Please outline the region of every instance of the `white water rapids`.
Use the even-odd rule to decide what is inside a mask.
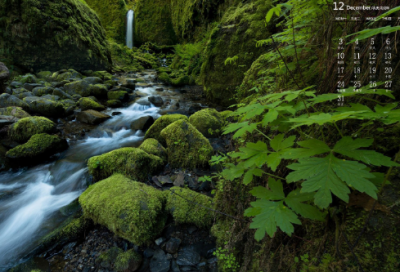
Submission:
[[[160,108],[146,104],[149,95],[160,95],[155,91],[155,87],[137,88],[144,96],[128,107],[105,111],[106,113],[121,112],[121,114],[113,117],[89,133],[85,139],[70,143],[70,148],[62,154],[57,161],[43,165],[12,172],[5,172],[0,174],[0,272],[22,261],[23,257],[38,245],[40,238],[55,229],[67,217],[60,214],[60,209],[75,200],[87,187],[86,180],[87,175],[86,160],[90,157],[108,152],[121,147],[138,146],[143,139],[143,131],[133,131],[129,129],[131,122],[143,116],[152,115],[156,120],[160,115]],[[175,99],[176,92],[165,90],[164,96],[169,94],[171,99]]]
[[[126,46],[132,49],[133,45],[133,30],[134,16],[134,12],[133,10],[129,10],[127,14],[127,20],[126,37]]]

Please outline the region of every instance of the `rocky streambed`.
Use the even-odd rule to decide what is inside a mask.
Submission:
[[[151,70],[115,76],[104,72],[87,71],[83,74],[70,70],[63,70],[55,73],[43,72],[36,75],[25,75],[5,86],[6,92],[0,96],[1,141],[0,208],[0,270],[4,271],[20,263],[13,271],[30,271],[34,269],[57,271],[209,271],[216,269],[215,244],[210,229],[214,216],[212,210],[212,181],[200,182],[199,177],[211,174],[208,162],[213,154],[227,151],[229,139],[219,137],[228,113],[207,108],[200,88],[192,87],[176,89],[158,83],[156,72]]]

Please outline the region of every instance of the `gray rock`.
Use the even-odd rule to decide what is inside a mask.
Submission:
[[[151,116],[144,116],[132,122],[130,127],[131,127],[132,130],[141,130],[146,131],[154,122],[154,118]]]
[[[144,250],[143,256],[146,258],[151,258],[154,254],[154,250],[153,250],[149,248],[148,248]]]
[[[154,105],[158,107],[161,107],[164,103],[163,99],[159,96],[152,96],[148,97],[149,102],[150,102]]]
[[[53,91],[53,95],[56,95],[64,99],[71,99],[72,101],[73,97],[72,96],[66,93],[59,88],[55,88]]]
[[[107,97],[108,88],[105,85],[101,84],[96,84],[94,85],[90,85],[89,88],[90,95],[92,95],[98,98],[103,98]]]
[[[55,118],[59,117],[63,117],[65,114],[65,110],[63,106],[61,104],[51,100],[41,97],[31,96],[33,97],[26,97],[22,100],[28,104],[29,110],[30,111],[39,114],[43,116]]]
[[[53,88],[49,87],[35,87],[32,91],[33,95],[36,96],[42,96],[48,94],[52,94],[54,90]]]
[[[17,88],[22,87],[23,83],[16,81],[12,81],[10,84],[11,87],[13,88]]]
[[[171,264],[171,260],[168,260],[166,255],[163,250],[160,249],[156,251],[152,258],[150,262],[150,271],[153,272],[168,272],[170,268]]]
[[[45,95],[41,97],[49,100],[56,101],[60,100],[60,97],[56,95],[52,95],[48,94],[49,95]]]
[[[103,83],[103,80],[101,78],[97,77],[87,77],[83,79],[85,81],[89,83],[90,84],[99,84]]]
[[[171,254],[175,254],[179,249],[180,243],[181,245],[181,240],[177,238],[172,237],[172,238],[168,239],[170,240],[166,243],[166,251]]]
[[[159,92],[163,92],[164,90],[164,88],[156,88],[155,90]]]
[[[155,244],[159,246],[165,241],[165,238],[163,237],[161,237],[155,240]]]
[[[176,260],[172,260],[171,265],[171,271],[174,272],[180,272],[179,266],[177,265]]]
[[[31,91],[36,88],[41,87],[45,87],[41,84],[33,83],[26,83],[22,86],[29,91]]]
[[[126,84],[121,85],[126,88],[128,88],[134,90],[135,90],[136,86],[136,80],[134,79],[127,79],[126,82]]]
[[[12,89],[10,87],[6,87],[5,92],[5,93],[12,94]]]
[[[78,80],[64,85],[64,91],[73,96],[75,94],[77,94],[84,97],[89,96],[90,96],[89,83],[83,80]]]
[[[15,96],[5,93],[4,93],[0,95],[0,107],[5,107],[14,106],[21,107],[26,110],[27,109],[29,108],[28,104]]]
[[[8,126],[18,121],[20,119],[13,116],[10,116],[0,115],[0,129],[6,126]]]
[[[195,251],[194,247],[190,246],[186,246],[179,251],[177,259],[177,264],[181,266],[195,266],[201,261],[201,257],[199,253],[196,251]]]
[[[183,187],[184,185],[184,179],[185,177],[183,173],[179,173],[173,183],[174,186]]]
[[[111,118],[111,116],[104,114],[94,110],[86,110],[88,111],[79,112],[77,115],[76,119],[81,122],[84,123],[94,125],[99,124]]]
[[[157,177],[159,181],[162,185],[167,184],[173,184],[173,182],[169,176],[159,176]]]

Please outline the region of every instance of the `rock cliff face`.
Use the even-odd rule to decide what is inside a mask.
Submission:
[[[49,70],[53,71],[65,68],[72,68],[78,70],[103,70],[110,67],[111,58],[104,31],[97,16],[87,5],[83,0],[52,0],[48,1],[28,0],[5,0],[0,2],[0,60],[6,63],[10,68],[16,66],[21,69],[30,71]]]

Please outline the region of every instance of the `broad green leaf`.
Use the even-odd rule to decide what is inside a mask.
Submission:
[[[313,206],[309,204],[301,203],[304,202],[311,201],[314,197],[314,193],[301,193],[299,188],[298,190],[291,191],[288,195],[285,200],[286,205],[292,209],[295,212],[306,218],[312,219],[315,220],[323,221],[326,215],[326,214],[322,212],[314,206]]]
[[[224,134],[228,134],[233,132],[236,131],[236,132],[233,136],[233,138],[237,138],[242,136],[247,132],[252,132],[257,128],[257,124],[255,123],[249,124],[249,122],[242,122],[240,123],[233,123],[228,125],[225,129],[223,133]]]
[[[244,173],[245,169],[243,165],[244,164],[239,164],[235,166],[235,165],[230,163],[230,164],[225,165],[228,167],[222,171],[221,174],[225,179],[232,181],[237,178],[241,177]]]
[[[332,201],[331,193],[332,193],[344,201],[348,202],[350,190],[345,183],[361,192],[365,192],[372,197],[376,198],[376,187],[366,178],[372,178],[373,176],[366,168],[366,166],[357,162],[338,159],[331,153],[324,158],[309,158],[301,159],[297,162],[286,167],[295,171],[290,173],[287,177],[287,181],[290,182],[305,180],[302,184],[302,188],[301,192],[316,192],[314,199],[314,203],[321,208],[327,208]]]
[[[271,147],[276,151],[280,151],[286,148],[293,146],[295,138],[296,138],[295,136],[291,136],[285,139],[284,138],[284,134],[280,134],[276,136],[270,141],[270,143]]]
[[[269,153],[267,145],[263,142],[259,141],[256,143],[248,143],[245,147],[239,148],[239,152],[234,153],[230,156],[234,158],[240,158],[243,162],[244,166],[248,168],[254,166],[260,167],[264,164],[265,164],[268,153]]]
[[[275,109],[270,109],[266,115],[265,113],[262,123],[263,126],[267,126],[268,124],[272,122],[278,118],[279,112]]]
[[[300,146],[305,148],[297,148],[289,149],[282,155],[284,159],[299,159],[313,156],[325,153],[330,151],[331,149],[322,141],[315,139],[312,139],[296,143]]]
[[[276,184],[280,181],[276,182],[274,179],[275,184],[273,186],[270,180],[274,180],[270,178],[268,182],[268,184],[270,188],[270,190],[264,187],[258,186],[259,187],[254,187],[250,192],[252,195],[258,198],[268,200],[283,200],[285,197],[283,190],[282,183],[278,184],[278,185]]]
[[[246,185],[247,185],[253,180],[253,176],[256,176],[261,177],[263,173],[263,171],[261,169],[257,168],[252,168],[254,169],[249,169],[245,174],[243,179],[243,183]]]
[[[296,118],[291,118],[290,117],[289,122],[294,123],[296,124],[292,126],[292,129],[305,125],[309,126],[315,124],[322,125],[326,123],[333,123],[341,120],[348,119],[353,119],[354,117],[353,115],[359,112],[355,112],[351,111],[352,112],[345,112],[337,114],[322,113],[315,115],[307,116],[303,115]]]
[[[373,150],[359,150],[359,148],[372,146],[373,139],[354,139],[354,140],[350,137],[346,136],[336,143],[335,147],[334,147],[333,151],[356,160],[361,161],[367,164],[378,166],[388,166],[386,167],[395,166],[400,166],[394,162],[388,157],[384,155]]]
[[[264,238],[266,232],[271,238],[275,233],[277,227],[290,236],[293,232],[294,228],[293,224],[301,224],[300,220],[298,219],[296,214],[288,208],[283,205],[283,201],[278,202],[274,202],[263,199],[261,199],[251,203],[253,207],[248,209],[249,211],[244,214],[247,216],[254,216],[253,221],[250,226],[251,229],[257,229],[255,236],[256,240],[260,241],[260,240]]]

